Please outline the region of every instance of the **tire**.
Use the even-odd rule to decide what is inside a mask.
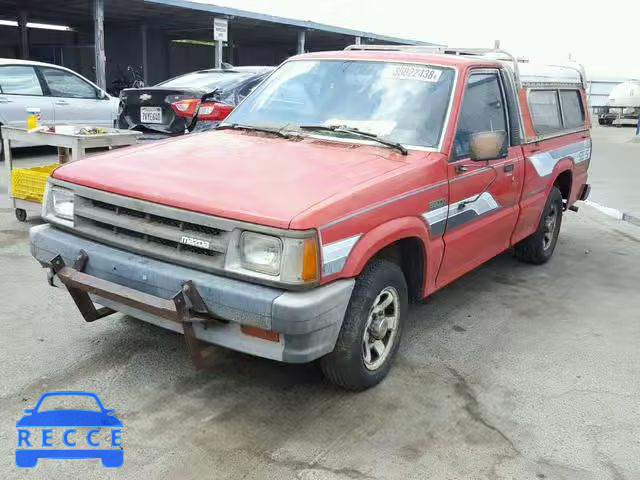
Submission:
[[[560,190],[555,186],[552,188],[544,208],[537,230],[530,236],[516,244],[514,248],[515,257],[522,262],[538,265],[546,263],[552,256],[556,246],[562,221],[563,201]],[[554,220],[550,220],[553,216]]]
[[[399,346],[404,322],[408,313],[408,290],[403,271],[395,264],[385,260],[373,260],[363,271],[357,279],[334,350],[320,360],[320,366],[326,378],[334,384],[348,390],[361,391],[374,386],[384,379],[390,369]],[[392,302],[384,306],[390,297]],[[374,312],[376,304],[380,310]],[[379,348],[380,342],[384,348]]]
[[[16,208],[14,214],[15,212],[16,219],[21,222],[25,222],[27,219],[27,214],[26,210],[20,208]]]

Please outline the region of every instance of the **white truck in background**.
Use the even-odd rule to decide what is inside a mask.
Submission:
[[[626,81],[614,87],[610,93],[607,104],[599,113],[598,118],[600,125],[608,125],[620,127],[623,126],[636,126],[640,115],[640,81]]]

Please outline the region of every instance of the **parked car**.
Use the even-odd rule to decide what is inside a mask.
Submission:
[[[119,128],[134,129],[161,136],[178,135],[194,131],[202,131],[215,128],[231,111],[243,99],[272,71],[274,67],[231,67],[222,69],[212,69],[202,70],[175,77],[151,87],[122,90],[120,97],[122,102],[119,117]]]
[[[32,253],[70,292],[87,322],[120,311],[184,334],[196,366],[204,361],[196,339],[283,362],[301,363],[318,360],[327,379],[345,388],[360,391],[383,380],[397,352],[410,301],[423,299],[510,247],[518,259],[531,264],[545,264],[555,251],[564,210],[577,210],[576,201],[587,199],[591,138],[583,72],[570,67],[538,66],[464,50],[443,51],[412,47],[378,47],[359,46],[363,51],[319,52],[292,57],[260,84],[215,131],[104,155],[89,162],[78,162],[58,168],[50,179],[43,208],[46,225],[31,228]],[[87,293],[107,309],[95,310]]]
[[[104,127],[114,127],[118,112],[119,100],[111,96],[92,82],[69,69],[56,65],[38,62],[0,58],[0,124],[10,126],[26,128],[27,122],[27,108],[39,108],[41,115],[41,123],[51,125],[61,124],[70,125]]]

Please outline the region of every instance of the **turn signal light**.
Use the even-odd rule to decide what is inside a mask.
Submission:
[[[304,240],[304,242],[301,277],[303,281],[308,282],[314,281],[318,279],[318,262],[317,241],[313,238]]]

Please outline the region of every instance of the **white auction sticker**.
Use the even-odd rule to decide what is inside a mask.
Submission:
[[[438,82],[443,71],[434,69],[429,67],[416,65],[397,65],[392,68],[391,74],[391,78],[405,80],[418,80],[428,82]]]

